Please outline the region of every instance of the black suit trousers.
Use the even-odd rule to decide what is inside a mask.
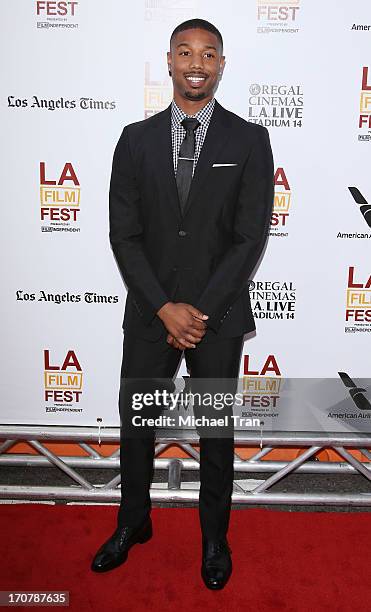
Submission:
[[[151,503],[149,491],[153,474],[155,435],[142,437],[130,435],[125,425],[126,417],[130,411],[125,394],[122,389],[124,380],[145,377],[171,379],[175,377],[183,352],[166,343],[166,336],[154,342],[142,339],[128,329],[124,336],[119,407],[121,421],[120,438],[121,502],[117,518],[118,526],[138,526],[151,512]],[[227,532],[229,523],[233,482],[234,436],[222,437],[201,436],[199,440],[200,450],[200,478],[199,511],[201,529],[203,537],[214,539],[225,536]],[[224,338],[212,343],[198,343],[194,349],[185,349],[184,354],[190,377],[202,378],[227,379],[236,382],[238,378],[244,335],[235,337]]]

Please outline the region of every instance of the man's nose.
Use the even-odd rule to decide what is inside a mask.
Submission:
[[[190,68],[195,69],[202,69],[203,67],[203,56],[200,54],[193,54],[191,58],[190,67]]]

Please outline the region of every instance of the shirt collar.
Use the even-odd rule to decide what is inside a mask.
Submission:
[[[172,100],[171,109],[171,118],[172,132],[180,125],[182,120],[186,117],[193,117],[198,119],[202,125],[207,126],[209,122],[214,108],[215,102],[214,96],[207,104],[194,115],[187,115],[176,103],[174,99]]]

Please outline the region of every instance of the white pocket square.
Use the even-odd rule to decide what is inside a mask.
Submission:
[[[239,164],[235,163],[215,163],[214,162],[213,167],[219,167],[232,166],[236,166]]]

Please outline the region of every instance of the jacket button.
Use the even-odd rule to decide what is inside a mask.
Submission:
[[[178,235],[182,237],[183,237],[187,235],[187,232],[183,230],[179,230]]]
[[[173,267],[172,269],[173,271],[177,271],[177,267]]]

